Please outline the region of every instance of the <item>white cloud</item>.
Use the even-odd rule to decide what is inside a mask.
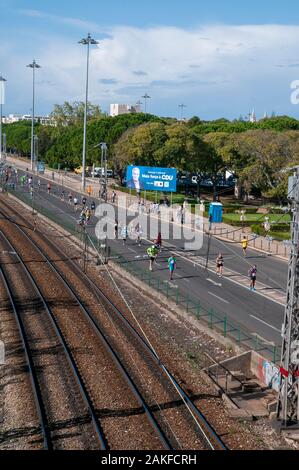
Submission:
[[[275,97],[275,88],[285,86],[286,95],[283,99],[287,100],[290,82],[298,77],[295,65],[299,63],[299,26],[277,25],[253,25],[231,26],[218,24],[187,30],[174,27],[152,27],[141,29],[126,26],[115,27],[102,31],[110,36],[102,39],[97,47],[91,49],[90,64],[90,99],[106,105],[110,102],[136,102],[146,90],[152,97],[151,105],[162,99],[177,100],[188,99],[203,103],[211,102],[215,110],[221,99],[235,106],[239,100],[248,104],[268,93]],[[84,87],[86,47],[71,43],[65,38],[45,36],[35,57],[43,67],[38,73],[41,82],[38,86],[39,100],[45,99],[48,104],[69,99],[82,99],[84,95]],[[14,72],[18,77],[18,68],[24,59],[18,56],[12,67]],[[24,72],[25,79],[22,85],[23,89],[29,90],[30,78]],[[38,16],[41,12],[32,11],[27,13]],[[78,21],[74,19],[64,18],[63,21]],[[0,47],[0,56],[6,53]],[[14,53],[17,57],[17,46]]]

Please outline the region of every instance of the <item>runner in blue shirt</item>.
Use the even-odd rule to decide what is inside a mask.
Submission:
[[[170,274],[170,278],[168,279],[172,280],[173,278],[173,274],[174,270],[176,267],[176,258],[173,256],[171,256],[168,260],[168,266]]]

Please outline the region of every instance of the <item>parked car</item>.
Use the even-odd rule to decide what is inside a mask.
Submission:
[[[83,167],[81,166],[76,168],[75,167],[74,171],[76,174],[81,175],[82,175]],[[85,170],[85,176],[90,176],[91,174],[90,167],[86,167]]]

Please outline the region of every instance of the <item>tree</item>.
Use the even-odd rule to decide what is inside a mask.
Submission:
[[[290,137],[285,133],[279,133],[267,130],[250,131],[235,136],[235,153],[231,154],[241,157],[240,161],[235,160],[235,167],[241,179],[246,186],[247,194],[254,187],[259,189],[263,195],[273,197],[276,193],[276,188],[280,187],[279,192],[281,192],[281,184],[284,178],[283,174],[281,170],[292,164],[293,158],[290,142]]]
[[[231,149],[229,135],[223,132],[216,132],[212,133],[209,133],[202,138],[206,145],[205,153],[206,155],[206,172],[210,175],[213,185],[213,200],[215,201],[217,197],[217,191],[216,191],[219,172],[224,170],[226,166],[225,160]]]
[[[61,105],[55,104],[53,110],[49,115],[58,126],[75,125],[83,122],[85,106],[84,102],[77,101],[70,103],[66,101]],[[89,101],[87,104],[87,119],[97,119],[101,118],[105,116],[101,111],[100,106],[92,104]]]

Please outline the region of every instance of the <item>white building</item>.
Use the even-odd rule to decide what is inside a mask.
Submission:
[[[137,105],[119,104],[110,104],[110,116],[114,117],[123,114],[136,113],[140,113],[141,111],[141,106],[136,104]]]
[[[30,121],[32,120],[32,116],[30,115],[10,114],[9,115],[2,118],[2,122],[5,124],[11,124],[16,122],[25,121]],[[39,123],[42,125],[55,125],[55,123],[51,117],[47,116],[34,116],[36,117],[34,119],[35,123]]]
[[[256,123],[257,122],[256,113],[255,115],[255,111],[253,108],[252,113],[249,114],[249,121],[253,123]]]

